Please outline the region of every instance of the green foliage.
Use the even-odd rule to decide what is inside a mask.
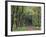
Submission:
[[[33,26],[35,26],[38,27],[36,26],[40,27],[41,26],[40,22],[41,24],[41,8],[39,7],[35,7],[32,9],[34,12],[34,13],[32,17],[32,22]]]
[[[12,28],[12,31],[16,31],[17,28],[17,32],[18,30],[25,30],[26,29],[25,27],[27,26],[33,25],[34,27],[40,27],[41,26],[41,7],[35,7],[35,6],[11,6],[11,23],[12,23],[11,29]],[[19,29],[18,28],[19,27]],[[24,27],[24,28],[23,27]],[[22,29],[21,29],[22,28]],[[24,29],[25,28],[25,29]]]

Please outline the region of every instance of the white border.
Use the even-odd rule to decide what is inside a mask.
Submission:
[[[40,4],[28,3],[24,3],[12,2],[8,2],[8,20],[7,18],[8,22],[8,35],[14,35],[25,34],[33,34],[40,33],[44,33],[44,4]],[[11,5],[15,5],[22,6],[41,6],[41,30],[37,31],[21,31],[11,32]]]

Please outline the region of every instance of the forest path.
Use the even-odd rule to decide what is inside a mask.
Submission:
[[[31,25],[29,26],[28,26],[27,30],[30,31],[36,30],[40,30],[40,27],[35,27]]]
[[[34,26],[29,25],[31,26],[28,26],[27,30],[30,31],[34,30],[33,27]]]

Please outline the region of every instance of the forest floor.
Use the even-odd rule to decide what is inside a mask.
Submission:
[[[28,26],[27,30],[30,31],[34,30],[33,27],[34,26]]]
[[[28,26],[27,30],[29,31],[36,30],[40,30],[40,27],[36,27],[29,25],[31,26]]]
[[[38,28],[31,25],[29,26],[27,26],[17,27],[18,28],[12,31],[29,31],[40,30],[40,27],[38,27]]]

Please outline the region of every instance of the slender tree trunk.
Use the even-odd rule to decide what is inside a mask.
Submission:
[[[16,15],[17,13],[16,18],[16,29],[19,25],[19,23],[18,18],[19,20],[18,15],[18,7],[19,9],[18,5],[16,9]]]
[[[14,21],[14,14],[15,10],[14,12],[15,8],[16,7],[12,6],[13,8],[11,9],[14,9],[10,11],[12,11],[11,18],[11,31],[13,31],[13,27]]]

